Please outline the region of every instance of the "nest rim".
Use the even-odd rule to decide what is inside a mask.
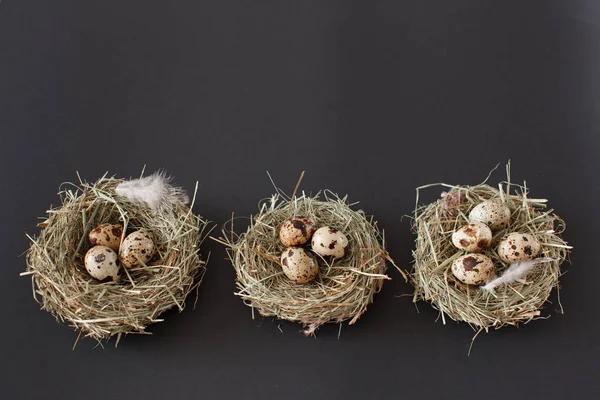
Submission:
[[[356,203],[348,203],[347,196],[342,198],[327,189],[312,196],[303,192],[291,199],[278,189],[276,194],[260,202],[258,214],[250,216],[248,229],[239,234],[234,233],[233,218],[224,226],[221,237],[216,240],[227,247],[227,253],[236,273],[236,295],[248,306],[252,308],[253,319],[255,309],[262,317],[271,317],[300,324],[304,327],[303,334],[313,337],[320,326],[327,323],[341,323],[348,321],[349,326],[355,323],[373,301],[373,296],[381,290],[385,280],[392,279],[386,274],[388,262],[395,265],[385,248],[385,237],[372,216],[368,217],[363,211],[351,209]],[[279,240],[279,227],[291,216],[311,217],[317,226],[331,226],[343,232],[350,239],[346,255],[339,260],[326,259],[314,253],[319,260],[319,274],[315,280],[307,284],[295,284],[285,276],[280,264],[280,255],[287,248]],[[361,230],[354,230],[354,226],[362,226]],[[311,252],[309,243],[305,248]]]
[[[59,192],[60,204],[47,211],[47,219],[38,225],[42,230],[35,236],[27,235],[31,243],[26,253],[26,270],[21,276],[31,276],[33,296],[41,309],[49,312],[61,325],[69,327],[78,333],[74,348],[82,337],[89,337],[101,344],[116,336],[115,347],[125,334],[152,334],[146,330],[150,325],[164,321],[158,316],[172,308],[176,308],[181,312],[185,308],[186,298],[193,291],[197,291],[205,273],[207,260],[201,260],[199,252],[200,246],[207,234],[209,222],[192,212],[197,188],[189,206],[181,202],[164,206],[155,211],[144,205],[130,201],[115,194],[114,188],[126,179],[105,176],[90,184],[79,177],[79,184],[63,183]],[[88,249],[92,247],[87,239],[90,230],[101,223],[118,223],[123,225],[124,237],[131,232],[143,229],[154,232],[157,254],[144,266],[133,268],[121,266],[119,282],[99,281],[89,275],[83,264],[83,259]]]
[[[474,186],[439,184],[428,185],[417,188],[417,195],[412,227],[416,237],[410,281],[414,287],[413,302],[425,301],[438,311],[445,326],[447,317],[457,322],[465,322],[478,333],[507,326],[518,326],[537,319],[545,319],[542,310],[549,301],[552,291],[556,289],[560,311],[564,312],[560,299],[559,279],[564,273],[561,269],[562,264],[569,259],[571,247],[561,238],[567,224],[551,209],[547,209],[547,199],[528,198],[529,190],[526,185],[518,185],[510,182],[510,162],[507,166],[507,180],[500,182],[497,189],[487,184],[489,177],[482,183]],[[482,200],[495,200],[503,202],[511,211],[511,221],[508,227],[494,232],[491,245],[483,254],[491,258],[499,274],[509,266],[499,258],[495,249],[499,241],[509,232],[528,232],[540,240],[541,250],[536,258],[546,257],[554,259],[526,277],[523,281],[497,287],[493,292],[486,292],[477,287],[463,284],[452,275],[450,268],[455,259],[468,253],[453,247],[451,237],[454,230],[467,223],[469,210]],[[445,191],[442,198],[425,205],[419,205],[419,190],[441,186]],[[457,198],[459,206],[454,205]],[[464,195],[465,201],[461,204]]]

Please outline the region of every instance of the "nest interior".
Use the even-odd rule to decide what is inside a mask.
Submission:
[[[569,256],[570,246],[560,237],[566,225],[551,209],[546,209],[546,200],[529,198],[527,187],[511,184],[510,179],[499,184],[497,189],[484,183],[474,186],[430,185],[417,189],[417,193],[424,188],[433,186],[442,187],[447,190],[439,200],[424,206],[418,206],[418,194],[413,229],[417,235],[411,281],[415,287],[414,301],[424,300],[430,302],[439,311],[443,322],[447,316],[456,321],[465,321],[478,331],[526,323],[541,316],[541,310],[548,299],[553,288],[558,289],[561,265]],[[468,222],[469,211],[480,202],[489,199],[495,199],[507,205],[512,213],[508,228],[494,232],[491,245],[484,253],[494,261],[498,275],[509,266],[498,257],[496,250],[497,245],[504,235],[510,232],[523,232],[533,234],[541,242],[541,251],[538,257],[547,257],[556,260],[545,264],[521,281],[498,287],[492,293],[462,283],[455,279],[451,271],[452,261],[466,253],[453,246],[451,238],[454,231]]]
[[[99,341],[117,335],[116,345],[123,334],[132,333],[145,333],[149,324],[162,321],[158,318],[161,313],[173,307],[183,310],[187,295],[198,287],[205,270],[204,262],[200,260],[198,250],[207,222],[192,213],[191,208],[182,203],[172,204],[155,211],[138,203],[133,203],[115,195],[115,187],[124,180],[104,177],[92,184],[83,182],[71,189],[60,191],[62,205],[48,211],[48,219],[40,224],[42,230],[36,238],[30,238],[32,242],[27,254],[27,270],[23,275],[31,275],[35,299],[60,322],[67,323],[81,335],[93,338]],[[90,247],[87,237],[90,230],[102,223],[122,223],[127,233],[140,229],[149,229],[153,234],[157,252],[147,266],[128,269],[121,267],[119,282],[100,282],[91,277],[85,269],[83,258]]]
[[[303,194],[290,200],[279,193],[261,203],[258,214],[250,218],[250,225],[245,233],[237,235],[233,232],[233,221],[230,229],[225,229],[220,241],[228,247],[228,254],[236,272],[237,295],[241,297],[245,304],[257,310],[263,316],[274,316],[280,319],[301,323],[305,328],[304,333],[311,336],[320,325],[329,322],[340,323],[349,319],[349,324],[355,323],[373,300],[374,294],[380,291],[386,278],[386,260],[392,262],[385,250],[384,238],[372,218],[368,219],[362,211],[354,211],[345,199],[327,191],[313,197]],[[279,227],[292,216],[305,216],[313,219],[317,227],[328,226],[338,229],[348,237],[349,244],[344,257],[334,261],[319,257],[319,273],[315,280],[307,284],[296,284],[285,276],[280,264],[280,256],[286,248],[279,239]]]

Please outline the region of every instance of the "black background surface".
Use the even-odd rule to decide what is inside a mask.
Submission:
[[[2,308],[0,398],[166,399],[175,398],[237,399],[430,398],[528,399],[595,398],[599,388],[598,247],[600,88],[600,3],[596,1],[271,1],[1,1],[0,6],[0,172],[2,178],[0,300]],[[238,216],[255,213],[258,201],[274,192],[265,172],[269,171],[278,185],[290,194],[301,170],[307,170],[302,189],[313,192],[326,188],[349,196],[384,227],[390,252],[399,266],[410,268],[413,240],[408,219],[414,205],[415,187],[432,182],[474,184],[483,180],[491,168],[512,158],[514,182],[526,180],[533,197],[545,197],[569,225],[565,237],[575,248],[560,290],[565,315],[557,314],[557,302],[546,307],[551,319],[480,335],[469,358],[467,352],[473,332],[466,324],[434,322],[438,315],[428,304],[412,305],[409,287],[395,270],[367,313],[353,327],[344,326],[338,341],[336,324],[319,329],[317,339],[304,338],[298,325],[251,318],[251,312],[234,295],[234,273],[221,246],[208,240],[203,251],[212,255],[196,308],[165,314],[166,321],[151,328],[153,336],[128,336],[115,348],[109,343],[103,350],[87,339],[71,352],[76,334],[60,326],[32,300],[30,279],[17,276],[25,268],[26,232],[35,234],[37,219],[57,198],[59,183],[76,180],[76,171],[92,182],[106,171],[126,178],[165,167],[189,191],[200,182],[195,210],[220,226],[234,210]],[[424,197],[429,202],[440,194],[435,188]],[[491,183],[505,178],[501,167]]]

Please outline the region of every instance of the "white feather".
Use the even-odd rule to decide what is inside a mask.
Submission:
[[[495,288],[499,286],[513,283],[523,278],[532,272],[542,264],[547,262],[556,261],[552,258],[539,258],[537,259],[521,262],[512,263],[504,272],[501,276],[491,280],[481,287],[482,290],[493,292]]]
[[[122,182],[116,187],[115,191],[118,196],[124,197],[133,202],[141,203],[146,205],[152,209],[157,210],[166,205],[180,202],[187,204],[189,199],[185,191],[181,188],[172,186],[170,177],[167,177],[165,173],[161,172],[157,172],[149,176],[138,179],[134,179]]]

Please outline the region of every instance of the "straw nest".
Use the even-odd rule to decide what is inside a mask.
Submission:
[[[245,304],[255,309],[263,316],[270,316],[302,324],[306,335],[313,335],[319,326],[327,322],[339,323],[348,320],[350,325],[357,321],[373,300],[374,294],[380,291],[385,280],[390,279],[386,274],[386,260],[394,264],[386,251],[384,238],[373,219],[366,217],[363,211],[353,211],[346,197],[341,198],[328,190],[313,197],[303,194],[291,200],[281,192],[261,202],[258,214],[250,218],[250,225],[245,233],[237,235],[233,232],[233,218],[230,229],[224,229],[220,242],[228,247],[228,254],[237,274],[237,296],[241,297]],[[307,284],[296,284],[285,276],[280,263],[280,256],[286,248],[281,242],[279,236],[280,225],[293,216],[305,216],[313,219],[317,227],[328,226],[338,229],[348,237],[349,243],[343,258],[334,261],[317,256],[320,271],[315,280]]]
[[[66,323],[79,333],[75,346],[81,336],[90,337],[99,341],[117,335],[115,346],[123,334],[133,333],[146,334],[147,325],[162,321],[159,317],[163,312],[174,307],[183,310],[187,295],[198,287],[205,270],[204,262],[200,260],[198,250],[207,222],[192,213],[191,208],[180,202],[172,203],[155,211],[138,203],[133,203],[115,194],[115,187],[124,180],[104,177],[92,184],[83,182],[59,193],[62,205],[48,211],[48,220],[38,225],[43,228],[37,238],[30,237],[32,243],[26,255],[27,271],[21,275],[32,275],[33,297],[41,304],[41,308],[49,312],[61,323]],[[100,282],[90,276],[84,267],[84,256],[90,247],[87,237],[90,230],[101,223],[122,223],[126,232],[144,228],[151,230],[158,251],[146,267],[121,268],[119,282]]]
[[[527,187],[510,183],[510,164],[507,168],[508,181],[500,182],[497,189],[484,183],[474,186],[458,186],[443,184],[426,185],[417,189],[417,205],[415,211],[413,228],[417,236],[411,280],[415,288],[414,301],[424,300],[429,302],[438,310],[445,325],[445,315],[456,321],[465,321],[479,332],[493,327],[497,329],[509,325],[516,326],[541,317],[541,311],[554,288],[558,289],[561,265],[567,258],[571,249],[561,237],[566,225],[551,209],[546,209],[547,200],[530,198]],[[509,266],[498,257],[496,249],[498,243],[507,232],[524,232],[534,235],[541,244],[540,256],[554,259],[517,282],[497,287],[491,292],[461,283],[452,275],[451,266],[454,260],[465,253],[453,246],[451,238],[454,231],[468,222],[469,211],[480,202],[489,199],[495,199],[507,205],[511,212],[510,225],[494,233],[490,247],[483,253],[492,259],[499,275]],[[419,206],[419,191],[434,186],[445,188],[441,199],[428,205]],[[561,311],[560,296],[558,300]]]

